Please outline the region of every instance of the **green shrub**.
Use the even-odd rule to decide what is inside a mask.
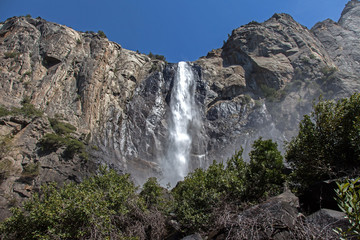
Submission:
[[[129,175],[119,175],[114,171],[101,170],[101,174],[90,178],[77,185],[72,183],[66,184],[62,188],[58,188],[55,184],[44,185],[41,189],[40,195],[34,194],[33,198],[25,203],[23,209],[18,208],[12,208],[13,215],[0,224],[0,231],[2,239],[118,239],[136,239],[136,237],[143,239],[162,239],[164,236],[164,220],[151,212],[146,210],[141,199],[136,193],[136,187],[129,179]]]
[[[337,68],[335,67],[331,67],[325,66],[327,67],[322,67],[320,70],[320,71],[323,75],[327,76],[331,75],[337,71]]]
[[[246,94],[244,94],[243,99],[245,102],[246,104],[247,102],[247,104],[251,102],[252,99],[250,95]]]
[[[11,51],[13,52],[6,52],[4,53],[5,59],[14,58],[15,58],[20,54],[16,51]]]
[[[175,201],[175,211],[178,221],[186,228],[196,231],[203,229],[209,226],[211,218],[213,215],[213,210],[220,201],[221,193],[224,190],[219,191],[215,186],[209,186],[209,182],[217,182],[218,178],[213,180],[207,175],[207,171],[201,169],[197,169],[185,177],[184,181],[180,182],[172,191]],[[217,165],[215,163],[210,167],[215,168],[219,167],[219,171],[224,171],[223,166]]]
[[[336,191],[337,199],[338,204],[340,208],[346,215],[350,225],[349,229],[344,229],[338,228],[336,232],[342,235],[343,239],[355,239],[355,238],[359,239],[360,233],[360,187],[359,182],[360,178],[353,180],[348,180],[342,183],[337,182],[338,188]]]
[[[78,129],[76,127],[68,123],[63,122],[59,120],[60,116],[55,116],[55,118],[49,118],[49,122],[55,133],[51,133],[45,134],[43,138],[39,140],[39,144],[41,151],[48,152],[56,151],[60,147],[64,146],[66,147],[63,153],[63,157],[68,158],[73,158],[76,153],[82,160],[87,161],[89,157],[87,151],[86,153],[85,145],[83,142],[70,135]]]
[[[43,112],[35,107],[33,104],[26,103],[24,104],[23,104],[21,108],[14,108],[12,111],[12,113],[22,115],[28,117],[41,117],[43,114]]]
[[[54,133],[46,133],[39,141],[39,143],[41,151],[46,152],[51,151],[49,152],[55,151],[60,147],[64,145],[65,145],[65,139],[62,137]]]
[[[269,196],[273,196],[281,193],[282,192],[285,179],[283,172],[284,165],[283,164],[283,158],[280,152],[277,148],[277,144],[269,140],[262,140],[262,138],[257,139],[252,146],[253,149],[250,153],[250,161],[248,175],[248,180],[247,184],[249,184],[253,187],[248,187],[248,191],[246,195],[247,198],[254,200]]]
[[[268,87],[267,85],[263,84],[261,84],[260,87],[262,91],[266,98],[267,97],[271,97],[275,95],[276,91],[276,89],[274,88]]]
[[[92,150],[99,151],[100,150],[98,146],[94,145],[92,145],[91,148]]]
[[[293,172],[290,177],[292,188],[301,192],[310,185],[316,182],[348,175],[360,168],[360,94],[355,92],[351,97],[342,99],[336,102],[332,101],[321,101],[313,107],[311,115],[305,115],[303,120],[299,123],[299,133],[286,145],[286,159],[289,164],[293,168]]]
[[[179,221],[185,228],[191,231],[206,230],[215,221],[214,217],[218,215],[218,209],[227,204],[233,204],[240,206],[246,203],[256,203],[268,196],[272,196],[279,193],[282,189],[284,181],[284,177],[282,173],[283,166],[281,153],[277,150],[277,144],[269,140],[262,140],[261,138],[254,142],[253,149],[250,155],[252,161],[248,165],[242,158],[243,149],[237,152],[226,162],[226,167],[221,163],[213,162],[207,170],[197,169],[193,172],[188,174],[183,181],[178,184],[172,191],[173,196],[175,201],[174,206],[174,210]]]
[[[172,202],[169,198],[170,195],[168,193],[168,198],[166,198],[165,194],[167,190],[160,186],[160,185],[155,177],[150,177],[145,183],[142,188],[140,195],[143,199],[145,203],[148,208],[156,208],[164,212],[168,212],[171,208]]]
[[[6,116],[9,115],[22,115],[28,117],[41,117],[43,114],[43,112],[35,107],[33,104],[30,104],[30,98],[25,96],[21,103],[23,107],[19,108],[13,108],[10,110],[9,110],[3,106],[0,105],[0,117]]]
[[[73,158],[76,153],[82,154],[82,158],[85,157],[85,159],[83,160],[87,160],[87,156],[86,158],[84,154],[85,150],[85,144],[80,141],[76,139],[72,138],[68,138],[65,140],[66,148],[63,154],[67,158]]]
[[[6,116],[10,114],[12,112],[10,111],[6,108],[4,106],[0,105],[0,117]]]
[[[32,73],[32,71],[28,71],[24,73],[24,76],[30,76]]]
[[[151,52],[149,52],[148,56],[152,59],[156,58],[155,57],[153,53]]]
[[[13,170],[13,163],[8,159],[2,159],[0,156],[0,184],[2,184],[2,182],[8,178],[10,174]],[[0,149],[2,148],[1,146]]]
[[[60,121],[56,118],[49,118],[49,121],[53,129],[57,134],[62,135],[74,133],[77,129],[76,127],[68,123],[67,123]]]
[[[165,56],[156,54],[155,55],[151,52],[150,51],[148,55],[151,59],[155,59],[160,60],[166,62],[167,62]]]
[[[23,168],[22,176],[25,177],[34,177],[38,175],[39,173],[39,163],[30,163],[26,165]]]
[[[98,33],[98,35],[102,38],[107,38],[107,37],[103,31],[99,30]]]
[[[0,136],[0,159],[1,159],[6,156],[7,153],[11,150],[12,144],[12,138],[11,134],[7,134],[9,135]]]
[[[302,57],[301,60],[302,62],[307,64],[310,63],[310,59],[307,57]]]

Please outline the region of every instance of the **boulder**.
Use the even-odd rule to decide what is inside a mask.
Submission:
[[[180,240],[203,240],[203,239],[199,233],[195,233],[195,234],[190,235],[183,238]]]
[[[343,229],[347,229],[350,225],[348,220],[344,217],[346,217],[345,213],[337,211],[330,209],[326,209],[324,208],[306,217],[306,221],[310,224],[313,224],[325,229],[325,228],[334,229],[338,228],[339,227]]]
[[[288,191],[280,195],[272,198],[271,198],[265,202],[252,207],[238,214],[236,218],[225,223],[223,228],[216,232],[218,234],[212,234],[211,239],[221,240],[224,239],[272,239],[276,240],[301,239],[337,239],[340,237],[330,228],[325,228],[318,222],[311,222],[305,219],[304,215],[298,211],[299,205],[299,200],[295,195]]]

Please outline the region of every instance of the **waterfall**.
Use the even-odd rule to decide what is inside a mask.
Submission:
[[[184,178],[188,172],[191,147],[192,143],[192,139],[190,131],[194,122],[198,116],[194,97],[195,93],[195,85],[194,74],[189,64],[185,62],[179,62],[178,65],[171,94],[170,105],[169,132],[169,139],[165,162],[164,165],[164,182],[169,183],[173,186],[180,180]]]

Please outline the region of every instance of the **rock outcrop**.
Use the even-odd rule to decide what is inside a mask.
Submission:
[[[280,195],[269,199],[265,202],[249,208],[238,214],[235,219],[229,212],[224,214],[223,224],[218,225],[223,227],[209,236],[209,239],[214,239],[218,240],[227,239],[272,239],[276,240],[295,239],[338,239],[339,236],[333,231],[334,228],[346,226],[346,221],[344,221],[342,213],[333,210],[325,209],[306,217],[298,211],[299,203],[299,199],[293,194],[287,191]]]
[[[4,137],[11,135],[11,143],[24,149],[1,157],[1,164],[14,167],[10,178],[1,183],[2,199],[8,193],[19,197],[28,194],[12,184],[20,177],[24,164],[38,162],[41,170],[36,185],[41,182],[46,171],[57,171],[62,179],[81,179],[84,175],[77,174],[84,166],[74,160],[75,174],[57,153],[39,156],[37,142],[46,133],[51,131],[47,117],[59,116],[76,127],[79,139],[86,139],[91,164],[106,164],[121,171],[132,173],[137,182],[141,183],[149,176],[161,176],[161,166],[167,146],[170,96],[177,65],[154,59],[142,54],[124,49],[118,44],[110,41],[102,35],[91,32],[78,32],[68,27],[46,21],[40,18],[13,17],[0,24],[0,104],[6,108],[19,107],[24,97],[30,97],[30,103],[44,112],[44,117],[27,121],[26,127],[12,116],[2,119],[0,134]],[[284,140],[288,140],[297,132],[297,126],[303,115],[309,113],[314,99],[321,95],[328,99],[343,97],[360,90],[360,83],[357,77],[360,70],[359,26],[360,2],[355,0],[346,5],[339,22],[329,20],[316,24],[311,31],[298,23],[287,14],[276,14],[263,23],[252,22],[234,30],[222,48],[210,51],[207,56],[203,57],[191,64],[196,77],[196,102],[199,107],[202,121],[199,132],[193,132],[190,169],[205,167],[213,160],[223,161],[242,146],[248,152],[253,141],[260,136],[274,139],[282,146]],[[24,135],[18,135],[27,129],[34,129]]]
[[[0,118],[1,151],[0,156],[0,221],[10,215],[9,208],[16,205],[20,204],[24,199],[28,199],[34,192],[38,192],[41,186],[46,183],[55,182],[61,185],[70,181],[79,183],[86,177],[95,172],[96,166],[93,162],[81,160],[78,156],[68,159],[62,156],[65,148],[61,148],[54,152],[47,153],[39,150],[39,140],[47,133],[53,132],[47,117],[36,117],[9,116]]]

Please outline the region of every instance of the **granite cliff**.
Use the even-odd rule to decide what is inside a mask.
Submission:
[[[13,17],[0,24],[0,103],[4,109],[19,108],[24,98],[29,98],[29,102],[45,113],[40,117],[7,115],[0,118],[0,131],[3,146],[7,146],[5,154],[1,154],[1,174],[0,203],[6,213],[7,206],[30,196],[42,183],[52,181],[78,181],[96,170],[96,165],[105,164],[124,172],[131,172],[135,180],[140,183],[150,176],[162,177],[161,163],[164,159],[167,144],[169,105],[170,97],[177,65],[151,58],[146,55],[127,50],[100,34],[89,32],[78,32],[68,27],[46,21],[40,18]],[[343,97],[360,90],[358,76],[360,69],[359,27],[360,17],[360,1],[354,0],[347,4],[338,22],[327,20],[317,24],[310,30],[298,23],[288,14],[276,14],[263,23],[253,22],[235,29],[221,48],[212,51],[191,64],[196,77],[196,103],[200,108],[202,123],[193,134],[190,168],[205,167],[214,159],[221,161],[232,155],[242,145],[247,153],[253,140],[261,136],[276,140],[281,146],[295,134],[301,117],[310,111],[313,100],[321,96],[331,99]],[[64,148],[45,153],[40,150],[39,141],[47,133],[54,133],[49,120],[55,118],[77,127],[72,137],[84,143],[89,156],[87,162],[76,155],[71,159],[64,159],[63,154]],[[37,170],[30,174],[25,174],[29,166],[37,166]]]

